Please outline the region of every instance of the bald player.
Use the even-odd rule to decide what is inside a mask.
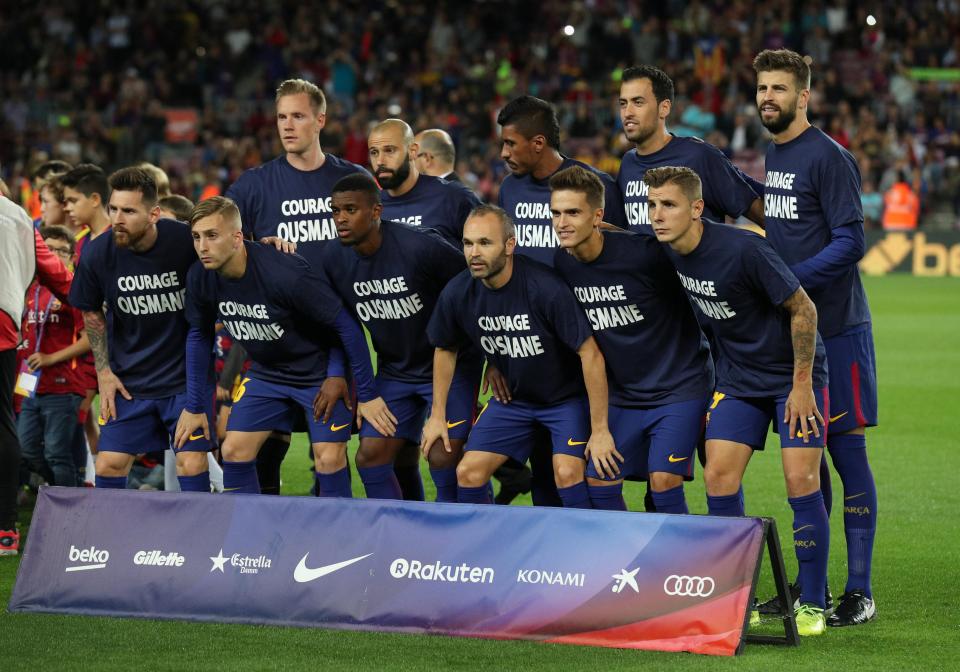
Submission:
[[[407,123],[399,119],[387,119],[376,125],[368,136],[368,149],[371,168],[383,190],[382,199],[384,219],[435,230],[456,247],[460,248],[464,222],[472,209],[481,204],[474,193],[458,182],[449,182],[441,178],[421,173],[417,166],[417,158],[420,152],[412,130]]]
[[[452,139],[448,133],[441,129],[427,129],[415,135],[415,142],[418,147],[415,164],[420,173],[437,177],[450,181],[461,182],[459,175],[455,172],[456,156],[455,146]]]

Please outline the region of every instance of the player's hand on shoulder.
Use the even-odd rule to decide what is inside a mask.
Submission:
[[[483,377],[482,393],[485,394],[489,391],[497,401],[503,404],[508,404],[512,399],[507,378],[494,366],[488,363]]]
[[[789,394],[786,402],[783,422],[789,424],[789,437],[797,436],[797,431],[801,435],[804,443],[809,443],[810,434],[818,438],[822,435],[820,429],[824,424],[823,416],[817,406],[816,398],[811,385],[794,385]]]
[[[624,458],[617,450],[612,436],[608,429],[593,431],[587,443],[585,451],[585,457],[592,460],[598,473],[609,478],[616,478],[621,472],[619,463],[624,463]]]
[[[352,402],[349,387],[345,378],[338,376],[331,376],[326,378],[320,387],[313,403],[314,419],[325,423],[330,420],[338,400],[342,399],[347,408],[352,410]]]
[[[198,431],[202,431],[205,438],[210,441],[210,431],[206,414],[204,413],[192,413],[185,409],[181,413],[175,432],[174,441],[174,445],[178,448],[182,448],[190,439]]]
[[[275,236],[260,238],[260,243],[274,246],[279,251],[289,254],[295,253],[298,245],[294,242],[287,241]]]
[[[442,441],[444,450],[448,453],[452,453],[452,448],[450,442],[446,418],[437,416],[431,414],[424,426],[421,439],[421,450],[425,458],[429,459],[429,452],[437,441]]]
[[[230,401],[232,395],[230,390],[217,384],[216,389],[216,400],[219,402],[225,402]]]
[[[106,420],[117,419],[117,414],[115,400],[118,391],[126,400],[132,400],[132,396],[126,389],[121,381],[112,371],[109,367],[105,367],[97,372],[99,395],[100,393],[100,417]]]
[[[369,401],[358,403],[358,415],[373,425],[376,430],[385,436],[394,436],[396,432],[396,418],[389,409],[382,397],[377,397]]]

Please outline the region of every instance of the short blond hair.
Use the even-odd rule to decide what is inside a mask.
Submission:
[[[642,181],[651,189],[660,187],[671,183],[676,184],[690,201],[702,200],[702,182],[697,173],[688,167],[666,166],[647,170]]]
[[[281,97],[300,94],[305,94],[309,97],[311,106],[316,114],[326,114],[326,101],[324,93],[318,86],[304,79],[297,78],[283,81],[278,88],[276,94],[276,102],[279,102]]]
[[[236,204],[232,199],[222,196],[213,196],[197,204],[190,213],[189,222],[191,227],[200,220],[210,216],[220,214],[227,220],[234,224],[237,229],[241,229],[241,218],[239,210]]]

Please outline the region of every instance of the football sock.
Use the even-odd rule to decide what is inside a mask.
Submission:
[[[823,495],[825,509],[829,518],[832,511],[832,483],[829,465],[826,455],[826,451],[824,451],[821,458],[819,473],[820,477],[820,488]]]
[[[268,437],[262,446],[257,456],[256,467],[261,494],[279,495],[281,486],[281,464],[289,448],[289,442],[275,437]]]
[[[857,589],[862,590],[867,597],[872,597],[871,575],[873,546],[877,523],[877,491],[867,457],[865,436],[857,434],[845,434],[829,437],[828,446],[833,463],[843,483],[844,499],[844,528],[846,541],[849,573],[845,592]]]
[[[182,476],[178,475],[177,478],[181,491],[186,492],[201,492],[210,493],[210,476],[208,470],[192,476]]]
[[[430,469],[430,474],[435,485],[437,494],[436,499],[437,502],[458,502],[456,466],[442,469]]]
[[[646,489],[644,497],[644,512],[656,512],[657,508],[652,491],[648,480],[646,484]]]
[[[367,498],[372,499],[392,499],[399,500],[403,499],[403,494],[394,471],[393,463],[389,463],[379,466],[358,468],[359,475],[363,483]]]
[[[259,494],[260,490],[255,460],[239,462],[232,462],[224,460],[222,464],[224,483],[224,493],[240,493]]]
[[[742,485],[736,494],[721,496],[713,496],[707,495],[708,509],[708,514],[716,516],[727,516],[732,517],[745,515]]]
[[[660,513],[664,513],[685,514],[689,513],[684,494],[684,486],[682,484],[673,488],[660,492],[653,491],[652,496],[656,507],[656,511]]]
[[[592,504],[592,508],[600,510],[611,510],[626,511],[627,509],[625,502],[622,495],[623,484],[622,482],[612,485],[598,485],[588,484],[588,491],[590,500]]]
[[[327,474],[319,473],[315,473],[316,488],[319,497],[329,497],[352,498],[351,477],[349,465],[333,473]]]
[[[572,508],[591,509],[592,508],[589,492],[586,481],[582,481],[571,486],[561,488],[557,488],[557,492],[563,504],[563,508]]]
[[[490,495],[489,481],[485,484],[478,487],[469,487],[457,486],[458,496],[458,502],[462,503],[485,504],[492,504],[493,501]]]
[[[114,477],[95,475],[95,487],[98,488],[121,489],[125,489],[127,484],[127,476]]]
[[[822,609],[825,608],[825,597],[827,570],[827,563],[829,555],[829,522],[823,502],[823,494],[818,490],[813,493],[802,497],[787,498],[794,513],[793,525],[794,541],[794,548],[799,567],[799,580],[801,588],[800,602],[813,604]]]
[[[402,499],[410,501],[425,501],[425,496],[423,482],[421,475],[419,464],[407,465],[398,465],[394,464],[394,472],[399,484],[402,494]]]

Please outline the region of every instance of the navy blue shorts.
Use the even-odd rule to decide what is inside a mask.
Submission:
[[[616,480],[625,476],[632,476],[645,480],[650,472],[664,472],[680,475],[689,480],[693,478],[696,449],[703,427],[704,419],[709,399],[705,398],[666,404],[645,408],[634,408],[610,405],[608,413],[608,421],[616,448],[625,459],[619,476],[614,479],[599,475],[590,459],[587,465],[587,476],[598,480]]]
[[[128,401],[119,392],[115,398],[117,418],[106,421],[102,418],[97,418],[101,430],[99,450],[125,453],[133,455],[165,450],[171,446],[179,418],[186,405],[186,392],[173,396],[156,399],[135,398]],[[201,431],[195,431],[183,447],[175,451],[208,452],[216,445],[206,439]],[[216,423],[213,415],[214,401],[214,390],[212,384],[205,397],[208,402],[205,410],[212,439],[216,438]]]
[[[341,443],[349,440],[353,423],[353,414],[340,399],[337,403],[330,419],[326,424],[313,418],[313,403],[320,386],[299,387],[268,382],[244,376],[234,393],[233,406],[227,425],[227,431],[252,432],[269,430],[287,433],[293,432],[297,419],[304,421],[311,443]]]
[[[843,433],[859,427],[870,427],[878,424],[878,406],[875,353],[871,325],[866,323],[846,333],[823,340],[828,362],[829,382],[830,428],[833,433]]]
[[[396,438],[402,438],[419,444],[424,423],[432,405],[433,397],[432,383],[411,383],[379,378],[376,381],[377,390],[397,420]],[[476,402],[478,390],[478,380],[476,376],[462,375],[458,373],[454,377],[449,391],[446,412],[449,439],[464,440],[469,435],[476,412]],[[360,430],[360,437],[385,438],[370,422],[364,422]]]
[[[783,423],[784,410],[787,396],[748,398],[730,396],[720,392],[715,392],[707,415],[706,440],[726,440],[745,444],[756,450],[763,450],[768,430],[772,422],[780,438],[781,448],[799,447],[818,448],[824,447],[827,433],[829,407],[827,403],[828,395],[826,388],[814,389],[817,407],[821,412],[827,428],[821,427],[819,439],[810,432],[808,443],[804,443],[798,420],[794,436],[789,435],[789,423]]]
[[[529,458],[536,429],[542,426],[550,432],[553,454],[565,454],[583,459],[585,447],[591,432],[588,401],[585,397],[576,397],[550,405],[539,405],[515,400],[503,405],[492,397],[478,416],[464,451],[482,451],[506,455],[523,464]]]

